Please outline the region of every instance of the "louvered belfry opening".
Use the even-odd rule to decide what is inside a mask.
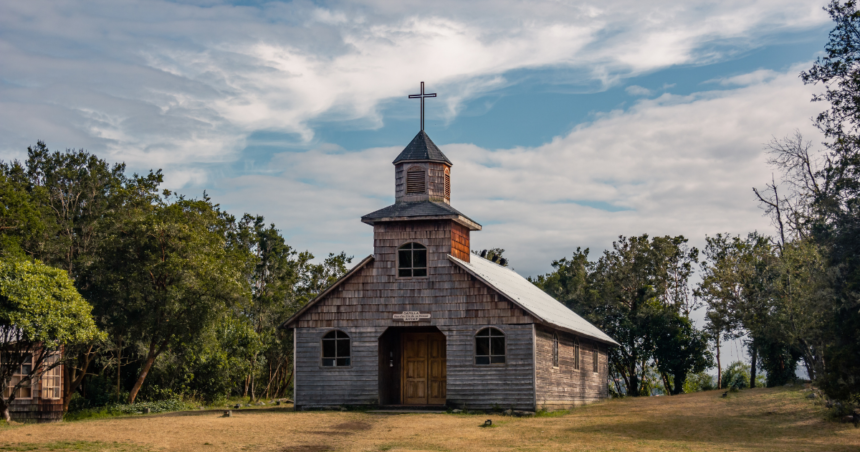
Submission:
[[[406,184],[406,194],[422,194],[426,192],[425,170],[419,168],[411,168],[407,171]]]
[[[448,169],[445,170],[444,179],[444,184],[445,198],[449,200],[450,200],[450,174]]]

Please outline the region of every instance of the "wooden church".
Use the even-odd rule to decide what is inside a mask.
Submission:
[[[374,251],[282,325],[294,333],[294,396],[296,410],[342,405],[432,406],[474,409],[508,408],[528,410],[565,408],[607,398],[607,349],[618,343],[512,270],[470,252],[470,233],[481,230],[482,226],[451,206],[451,171],[453,165],[423,130],[423,100],[422,96],[422,129],[394,161],[395,203],[360,218],[374,229]]]

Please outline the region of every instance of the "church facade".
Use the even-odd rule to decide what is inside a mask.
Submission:
[[[482,230],[482,226],[451,206],[451,162],[422,130],[394,161],[395,204],[360,218],[374,229],[374,251],[282,325],[294,333],[294,394],[296,410],[342,405],[439,406],[472,409],[509,408],[527,410],[564,408],[607,398],[607,350],[618,343],[509,268],[470,252],[470,233]]]

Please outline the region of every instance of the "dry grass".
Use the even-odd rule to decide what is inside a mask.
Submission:
[[[577,409],[565,417],[509,418],[493,415],[404,414],[394,415],[346,412],[295,412],[281,408],[235,411],[232,418],[220,418],[221,411],[202,411],[73,422],[49,425],[30,425],[0,429],[0,450],[40,450],[130,451],[145,450],[195,451],[244,450],[311,452],[334,451],[461,451],[504,450],[543,451],[547,450],[682,451],[860,451],[860,429],[827,420],[824,409],[805,398],[800,390],[780,389],[746,390],[723,399],[717,391],[669,397],[616,400]],[[492,428],[480,428],[488,417],[495,423]]]

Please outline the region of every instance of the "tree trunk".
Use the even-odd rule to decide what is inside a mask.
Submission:
[[[166,340],[157,350],[155,342],[151,342],[148,354],[143,366],[141,369],[139,376],[132,389],[129,396],[129,404],[133,404],[142,385],[156,358],[166,344]]]
[[[718,372],[717,379],[717,389],[722,389],[721,383],[722,375],[721,363],[720,354],[720,339],[718,334],[716,338],[716,356]]]
[[[753,342],[750,349],[751,357],[750,382],[750,387],[751,389],[756,387],[756,378],[757,356],[757,351],[755,347],[755,343]]]
[[[83,360],[83,364],[80,370],[80,374],[76,373],[77,369],[69,365],[63,365],[64,381],[63,388],[64,392],[63,397],[63,411],[68,412],[70,402],[73,395],[82,384],[87,373],[88,367],[92,360],[94,355],[92,352],[94,346],[90,345],[86,352],[82,356]]]
[[[122,342],[119,338],[117,349],[117,363],[116,386],[116,395],[117,403],[119,402],[119,398],[121,393],[121,372]]]
[[[9,407],[5,400],[3,400],[1,396],[0,399],[0,412],[2,412],[4,418],[7,423],[11,423],[12,419],[10,414]]]
[[[668,395],[674,395],[672,389],[671,385],[669,381],[668,376],[667,374],[661,372],[661,377],[664,387],[667,396]]]

